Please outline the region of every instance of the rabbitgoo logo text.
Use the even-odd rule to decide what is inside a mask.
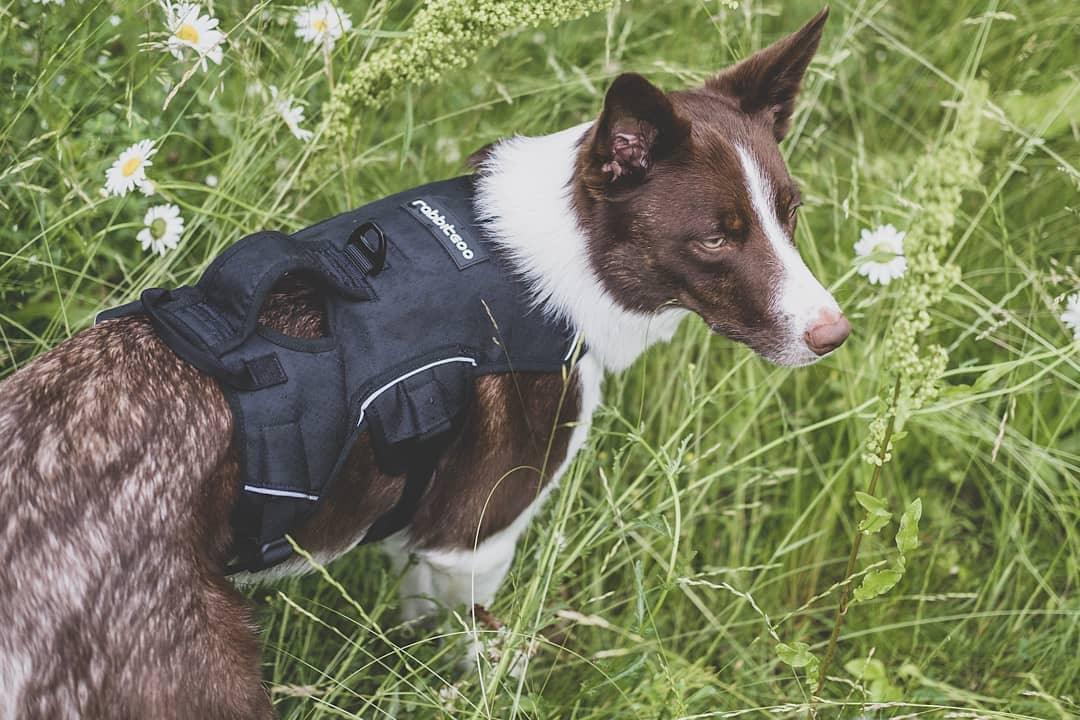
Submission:
[[[446,237],[453,243],[464,259],[471,260],[475,257],[474,253],[467,243],[458,233],[453,224],[448,222],[440,212],[421,199],[416,199],[410,204],[427,218],[434,225],[439,228]]]

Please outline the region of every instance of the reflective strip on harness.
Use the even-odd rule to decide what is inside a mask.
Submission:
[[[362,424],[365,418],[365,413],[370,404],[375,400],[383,393],[395,385],[422,372],[441,365],[458,362],[471,364],[474,368],[477,364],[476,360],[470,357],[462,356],[457,356],[432,362],[408,372],[383,385],[372,393],[362,402],[358,419],[356,425],[358,427]]]
[[[246,484],[242,487],[246,491],[266,495],[281,497],[304,499],[314,501],[318,501],[321,496],[294,491],[282,490]]]

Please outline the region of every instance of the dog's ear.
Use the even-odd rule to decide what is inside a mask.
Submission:
[[[787,133],[796,98],[803,76],[817,49],[829,11],[828,5],[798,31],[776,42],[723,72],[706,83],[706,88],[735,98],[745,113],[761,117],[766,122],[771,124],[775,138],[780,142]]]
[[[642,181],[654,165],[675,151],[689,137],[690,122],[679,116],[666,94],[638,73],[624,73],[615,78],[606,94],[602,113],[589,140],[590,145],[587,156],[586,183],[593,191],[603,193],[611,189],[625,189]]]

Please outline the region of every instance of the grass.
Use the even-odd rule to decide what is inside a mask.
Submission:
[[[426,631],[401,626],[396,609],[396,577],[374,548],[361,549],[308,577],[252,592],[266,636],[265,675],[283,718],[478,717],[482,718],[943,717],[1066,718],[1080,715],[1080,346],[1059,319],[1065,295],[1080,289],[1077,38],[1080,9],[1054,0],[900,3],[841,0],[834,9],[784,152],[806,198],[797,241],[810,267],[832,287],[856,328],[843,350],[811,369],[779,370],[691,321],[627,372],[610,378],[591,440],[527,535],[493,612],[504,624],[501,659],[464,674],[457,666],[470,618],[452,610]],[[500,136],[556,130],[595,114],[606,82],[621,69],[642,71],[667,88],[686,86],[796,27],[818,8],[811,2],[635,2],[553,29],[523,30],[437,83],[398,90],[379,108],[357,109],[352,145],[297,142],[248,85],[271,83],[307,101],[315,119],[332,83],[410,25],[409,2],[344,2],[358,30],[336,49],[330,74],[320,53],[293,38],[289,9],[229,1],[213,5],[230,37],[223,66],[193,76],[164,112],[161,104],[186,67],[143,41],[163,26],[157,5],[69,1],[64,7],[0,4],[0,215],[0,374],[7,374],[91,323],[94,313],[149,286],[191,283],[214,255],[241,235],[266,226],[292,230],[396,190],[462,172],[462,156]],[[861,512],[853,497],[874,471],[862,458],[870,424],[895,376],[882,342],[900,313],[898,285],[871,286],[855,273],[851,249],[860,229],[889,221],[903,230],[919,219],[910,199],[915,163],[947,137],[964,86],[985,81],[990,97],[978,140],[979,186],[964,195],[947,252],[962,269],[962,278],[932,310],[929,337],[950,354],[941,395],[910,417],[875,491],[894,512],[921,498],[920,542],[895,589],[847,609],[819,699],[809,674],[782,661],[778,642],[824,657]],[[122,148],[143,137],[160,141],[151,174],[160,197],[100,198],[105,172]],[[188,225],[181,247],[163,258],[142,253],[134,239],[146,208],[163,198],[180,206]],[[896,523],[862,542],[857,572],[890,557]],[[515,649],[535,652],[524,676],[509,672]]]

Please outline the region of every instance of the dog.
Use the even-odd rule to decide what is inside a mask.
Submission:
[[[418,618],[438,603],[489,605],[510,566],[517,539],[585,441],[605,372],[626,369],[649,345],[668,340],[688,314],[782,366],[812,364],[844,342],[851,328],[834,299],[807,268],[793,242],[800,196],[777,147],[787,133],[800,84],[821,38],[827,7],[800,30],[689,90],[666,93],[638,74],[621,74],[610,84],[598,120],[542,137],[516,137],[487,147],[476,155],[477,211],[495,244],[527,282],[539,307],[570,322],[589,345],[568,378],[547,372],[481,376],[474,382],[468,419],[445,453],[407,528],[383,543],[404,569],[402,614]],[[142,315],[111,320],[83,331],[21,369],[0,385],[0,708],[0,718],[272,718],[275,714],[260,677],[260,649],[247,600],[223,574],[231,542],[230,511],[238,495],[238,461],[230,409],[217,383],[171,353]],[[374,520],[397,503],[405,480],[379,471],[369,438],[361,434],[342,473],[316,511],[292,536],[319,561],[331,561],[359,543]],[[319,337],[325,322],[317,293],[294,278],[280,283],[262,310],[260,322],[290,336]],[[309,563],[295,557],[263,575],[303,572]]]

